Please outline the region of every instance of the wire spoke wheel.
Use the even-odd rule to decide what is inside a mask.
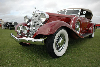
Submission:
[[[51,57],[52,56],[53,58],[57,58],[60,57],[65,53],[68,46],[68,35],[67,31],[63,28],[59,28],[54,34],[47,37],[46,42],[47,50]]]
[[[59,53],[63,48],[64,50],[66,39],[65,41],[65,37],[64,34],[60,34],[57,38],[55,44],[56,49]]]
[[[79,35],[80,29],[80,22],[78,20],[75,25],[75,29]]]

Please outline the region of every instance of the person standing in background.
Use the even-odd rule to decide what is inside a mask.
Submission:
[[[1,18],[0,20],[2,27],[3,30],[4,28],[4,22]]]

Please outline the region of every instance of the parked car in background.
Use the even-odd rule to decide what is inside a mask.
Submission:
[[[43,41],[46,45],[47,50],[50,55],[51,56],[55,58],[62,56],[66,51],[66,50],[68,46],[69,37],[76,39],[79,38],[83,38],[87,36],[90,36],[88,37],[93,38],[94,36],[94,23],[90,23],[92,22],[91,20],[93,15],[91,10],[82,8],[70,8],[67,10],[61,10],[57,12],[59,13],[53,13],[38,11],[38,10],[34,12],[33,11],[33,16],[30,18],[25,18],[26,22],[22,23],[17,25],[15,31],[17,32],[17,36],[14,36],[12,33],[10,34],[12,38],[16,40],[20,45],[25,46],[31,44],[37,43],[38,42],[42,42],[43,44]]]
[[[99,28],[100,28],[100,23],[96,23],[98,24],[95,24],[96,29]]]
[[[9,28],[10,30],[15,28],[16,27],[18,23],[16,22],[5,22],[4,24],[4,28]]]

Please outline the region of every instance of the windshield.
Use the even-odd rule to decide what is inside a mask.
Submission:
[[[60,13],[59,14],[71,15],[78,15],[79,11],[80,10],[62,10],[58,12]]]
[[[67,10],[66,15],[78,15],[79,11],[80,10]]]

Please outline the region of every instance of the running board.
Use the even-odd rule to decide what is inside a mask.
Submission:
[[[93,33],[85,33],[87,34],[83,34],[80,36],[85,37],[86,37],[92,34]]]

